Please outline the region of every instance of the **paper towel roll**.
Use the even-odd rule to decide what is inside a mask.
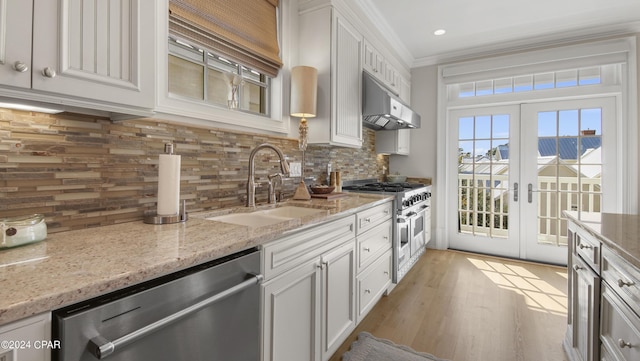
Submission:
[[[180,155],[168,154],[159,154],[159,161],[158,193],[157,212],[158,215],[169,216],[178,214],[179,210],[180,186],[180,176],[181,160]]]

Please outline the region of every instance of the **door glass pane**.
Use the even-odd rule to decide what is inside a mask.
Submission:
[[[459,233],[465,233],[480,236],[507,238],[508,232],[509,166],[509,115],[498,114],[459,118],[458,123],[459,127],[458,152],[458,213]]]
[[[537,184],[533,186],[537,193],[538,243],[544,244],[567,245],[566,220],[561,212],[566,210],[596,212],[600,212],[601,193],[602,150],[601,146],[602,120],[602,110],[598,109],[576,109],[538,113],[538,141]]]

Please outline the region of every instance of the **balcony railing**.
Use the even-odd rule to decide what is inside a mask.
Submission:
[[[509,201],[513,194],[509,187],[509,175],[473,174],[458,174],[458,212],[459,232],[482,236],[507,238],[509,227]],[[601,212],[601,182],[600,178],[554,177],[538,176],[538,184],[534,194],[537,198],[538,213],[537,214],[538,242],[560,245],[567,245],[566,220],[562,213],[565,210],[592,212]],[[520,201],[526,201],[527,191],[525,187],[520,188]]]

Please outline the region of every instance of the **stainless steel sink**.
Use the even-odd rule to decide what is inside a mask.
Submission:
[[[251,227],[259,227],[266,226],[302,218],[304,217],[326,215],[328,211],[323,209],[319,209],[293,206],[285,206],[275,208],[262,210],[246,213],[234,213],[218,216],[204,218],[210,220],[227,223]]]

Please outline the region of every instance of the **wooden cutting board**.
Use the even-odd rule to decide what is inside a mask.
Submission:
[[[314,198],[319,198],[329,200],[346,196],[348,195],[348,193],[336,192],[331,192],[333,193],[321,194],[313,194],[312,192],[311,197]]]

